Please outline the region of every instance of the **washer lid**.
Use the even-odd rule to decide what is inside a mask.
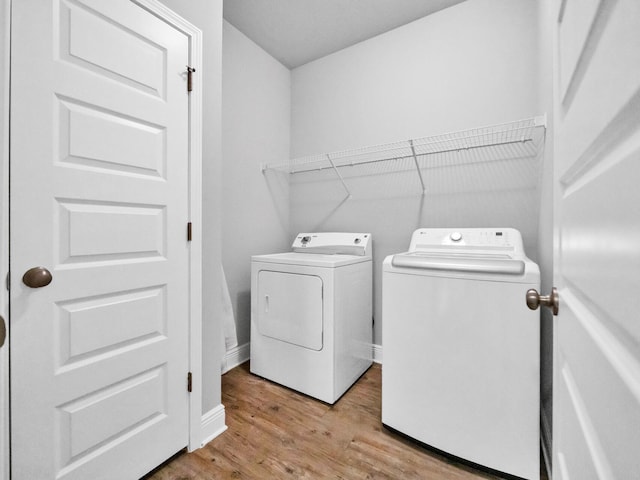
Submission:
[[[331,268],[364,262],[371,261],[371,257],[358,255],[334,254],[301,253],[293,252],[287,252],[278,254],[260,255],[252,256],[252,262],[262,262],[278,264],[298,265]]]
[[[394,267],[402,267],[434,270],[482,273],[492,273],[516,275],[522,275],[525,270],[525,261],[514,259],[507,255],[457,255],[431,254],[419,252],[412,253],[400,254],[394,255],[391,262]]]
[[[526,257],[520,232],[512,228],[421,228],[412,233],[410,251],[388,256],[383,263],[383,271],[394,273],[460,278],[484,279],[498,281],[525,283],[531,281],[539,281],[539,267]]]

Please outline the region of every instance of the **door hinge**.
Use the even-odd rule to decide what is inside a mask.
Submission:
[[[188,372],[187,377],[187,390],[190,394],[192,391],[192,373],[190,372]]]
[[[187,239],[188,241],[192,241],[192,223],[190,222],[188,222],[187,227]]]
[[[6,287],[7,291],[10,291],[11,287],[11,281],[10,272],[8,272],[6,278]]]
[[[196,70],[196,69],[192,67],[187,65],[187,91],[190,92],[192,91],[193,83],[193,74]]]

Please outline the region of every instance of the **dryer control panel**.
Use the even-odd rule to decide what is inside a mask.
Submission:
[[[318,232],[316,233],[299,233],[294,240],[292,247],[292,251],[302,253],[331,254],[341,254],[365,256],[371,256],[371,233],[329,232]]]

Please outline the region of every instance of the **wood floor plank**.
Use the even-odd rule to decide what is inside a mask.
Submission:
[[[227,431],[196,452],[179,454],[147,476],[144,480],[299,479],[318,479],[369,480],[378,479],[401,480],[421,479],[436,480],[492,480],[501,478],[458,463],[424,448],[384,428],[381,423],[381,365],[373,365],[347,393],[335,405],[329,405],[251,374],[246,363],[222,376],[222,402],[225,406]]]

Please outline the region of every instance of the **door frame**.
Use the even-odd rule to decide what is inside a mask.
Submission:
[[[189,370],[192,376],[192,389],[189,398],[189,438],[187,447],[190,452],[202,446],[202,308],[202,232],[202,192],[202,81],[198,81],[197,72],[202,72],[202,31],[157,0],[130,0],[184,34],[189,40],[189,66],[195,69],[196,81],[192,82],[192,89],[189,96],[189,220],[195,228],[191,229],[191,242],[189,254],[189,358]]]
[[[9,192],[8,188],[9,184],[9,111],[10,93],[9,89],[10,73],[10,24],[11,0],[0,0],[0,54],[0,201],[0,279],[7,279],[9,256],[8,248],[9,234]],[[10,449],[9,420],[10,416],[9,403],[9,335],[3,347],[0,347],[0,478],[9,480],[10,468]],[[9,332],[9,321],[8,310],[9,292],[3,285],[4,281],[0,281],[0,313],[4,318],[7,325],[7,336]]]
[[[188,363],[192,378],[192,390],[189,397],[188,416],[188,450],[192,451],[202,447],[202,262],[202,134],[202,82],[195,78],[189,97],[189,140],[189,183],[188,187],[189,219],[193,226],[189,251],[188,350]],[[9,325],[9,293],[3,284],[9,270],[9,164],[10,160],[9,143],[10,66],[11,12],[12,0],[0,0],[0,23],[2,34],[0,40],[0,217],[0,312]],[[189,64],[197,72],[202,72],[202,31],[156,0],[129,0],[184,34],[189,39]],[[7,341],[0,351],[0,478],[10,478],[10,443],[9,366],[10,348],[8,335]]]

